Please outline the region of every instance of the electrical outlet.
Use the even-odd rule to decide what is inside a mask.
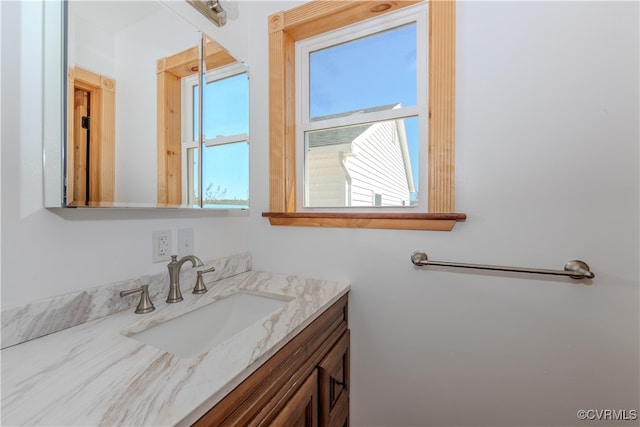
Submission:
[[[164,230],[160,231],[153,231],[152,236],[152,262],[156,263],[170,260],[171,256],[172,246],[172,234],[171,230]]]
[[[178,247],[177,251],[179,257],[181,257],[194,254],[194,241],[193,228],[187,228],[183,229],[178,229]]]

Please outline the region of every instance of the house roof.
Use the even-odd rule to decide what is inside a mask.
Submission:
[[[307,147],[309,148],[350,143],[372,126],[375,123],[365,123],[365,124],[327,129],[319,131],[309,132],[307,136]],[[393,109],[398,104],[390,104],[382,106],[374,107],[366,109],[355,110],[343,113],[315,117],[313,121],[318,121],[331,119],[348,116],[360,113],[365,113],[389,110]]]
[[[307,144],[308,148],[314,148],[324,146],[344,144],[353,142],[356,138],[367,130],[373,124],[364,124],[362,125],[357,125],[353,126],[336,128],[308,133],[307,138]]]

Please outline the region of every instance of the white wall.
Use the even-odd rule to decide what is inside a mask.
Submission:
[[[251,65],[251,216],[234,218],[189,217],[136,211],[99,213],[74,210],[58,213],[42,209],[40,162],[40,39],[37,3],[24,2],[25,15],[17,16],[16,6],[2,2],[2,306],[14,304],[162,269],[164,264],[150,264],[151,229],[192,226],[196,229],[196,254],[210,258],[249,249],[254,255],[254,268],[351,281],[350,320],[352,331],[352,426],[481,425],[583,425],[575,417],[577,409],[639,409],[639,254],[638,3],[606,2],[460,2],[458,6],[457,175],[457,210],[469,215],[450,232],[294,228],[270,226],[260,213],[268,209],[268,97],[267,14],[293,6],[295,2],[244,1],[238,4],[240,18],[211,33]],[[588,286],[567,279],[431,269],[424,271],[413,269],[408,256],[415,249],[424,249],[434,259],[561,269],[565,262],[576,257],[588,262],[598,277]],[[250,39],[238,36],[250,27]]]
[[[255,268],[351,280],[350,323],[352,330],[352,426],[495,425],[582,425],[575,415],[578,409],[631,409],[639,407],[639,139],[638,4],[629,2],[458,2],[457,109],[457,210],[469,216],[451,232],[327,229],[271,227],[259,212],[268,209],[268,167],[267,14],[291,7],[293,3],[255,2],[250,21],[256,35],[250,39],[252,200],[250,243]],[[437,260],[561,269],[566,261],[577,258],[589,262],[597,278],[588,286],[567,279],[435,269],[415,270],[409,260],[411,252],[420,248]]]

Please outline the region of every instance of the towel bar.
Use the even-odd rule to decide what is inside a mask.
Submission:
[[[427,265],[450,267],[488,270],[514,272],[534,274],[540,274],[566,276],[576,279],[591,279],[595,277],[594,273],[590,271],[589,267],[585,262],[578,260],[573,260],[566,263],[563,270],[554,270],[501,266],[491,265],[473,264],[446,262],[429,260],[427,254],[422,251],[414,251],[411,256],[411,261],[417,266],[429,266]]]

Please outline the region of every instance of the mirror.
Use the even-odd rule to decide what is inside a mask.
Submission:
[[[66,24],[61,25],[63,46],[61,50],[61,80],[65,80],[64,90],[49,89],[56,84],[55,74],[45,79],[45,127],[59,132],[62,141],[57,148],[45,136],[45,206],[50,207],[146,207],[248,209],[248,86],[247,67],[224,48],[162,3],[155,1],[92,1],[72,0],[63,3],[61,14]],[[56,28],[55,15],[58,11],[50,5],[45,5],[45,31],[50,35]],[[45,66],[56,62],[55,48],[45,55]],[[54,125],[56,106],[63,123],[58,127]],[[57,92],[67,101],[61,106],[54,101]]]

